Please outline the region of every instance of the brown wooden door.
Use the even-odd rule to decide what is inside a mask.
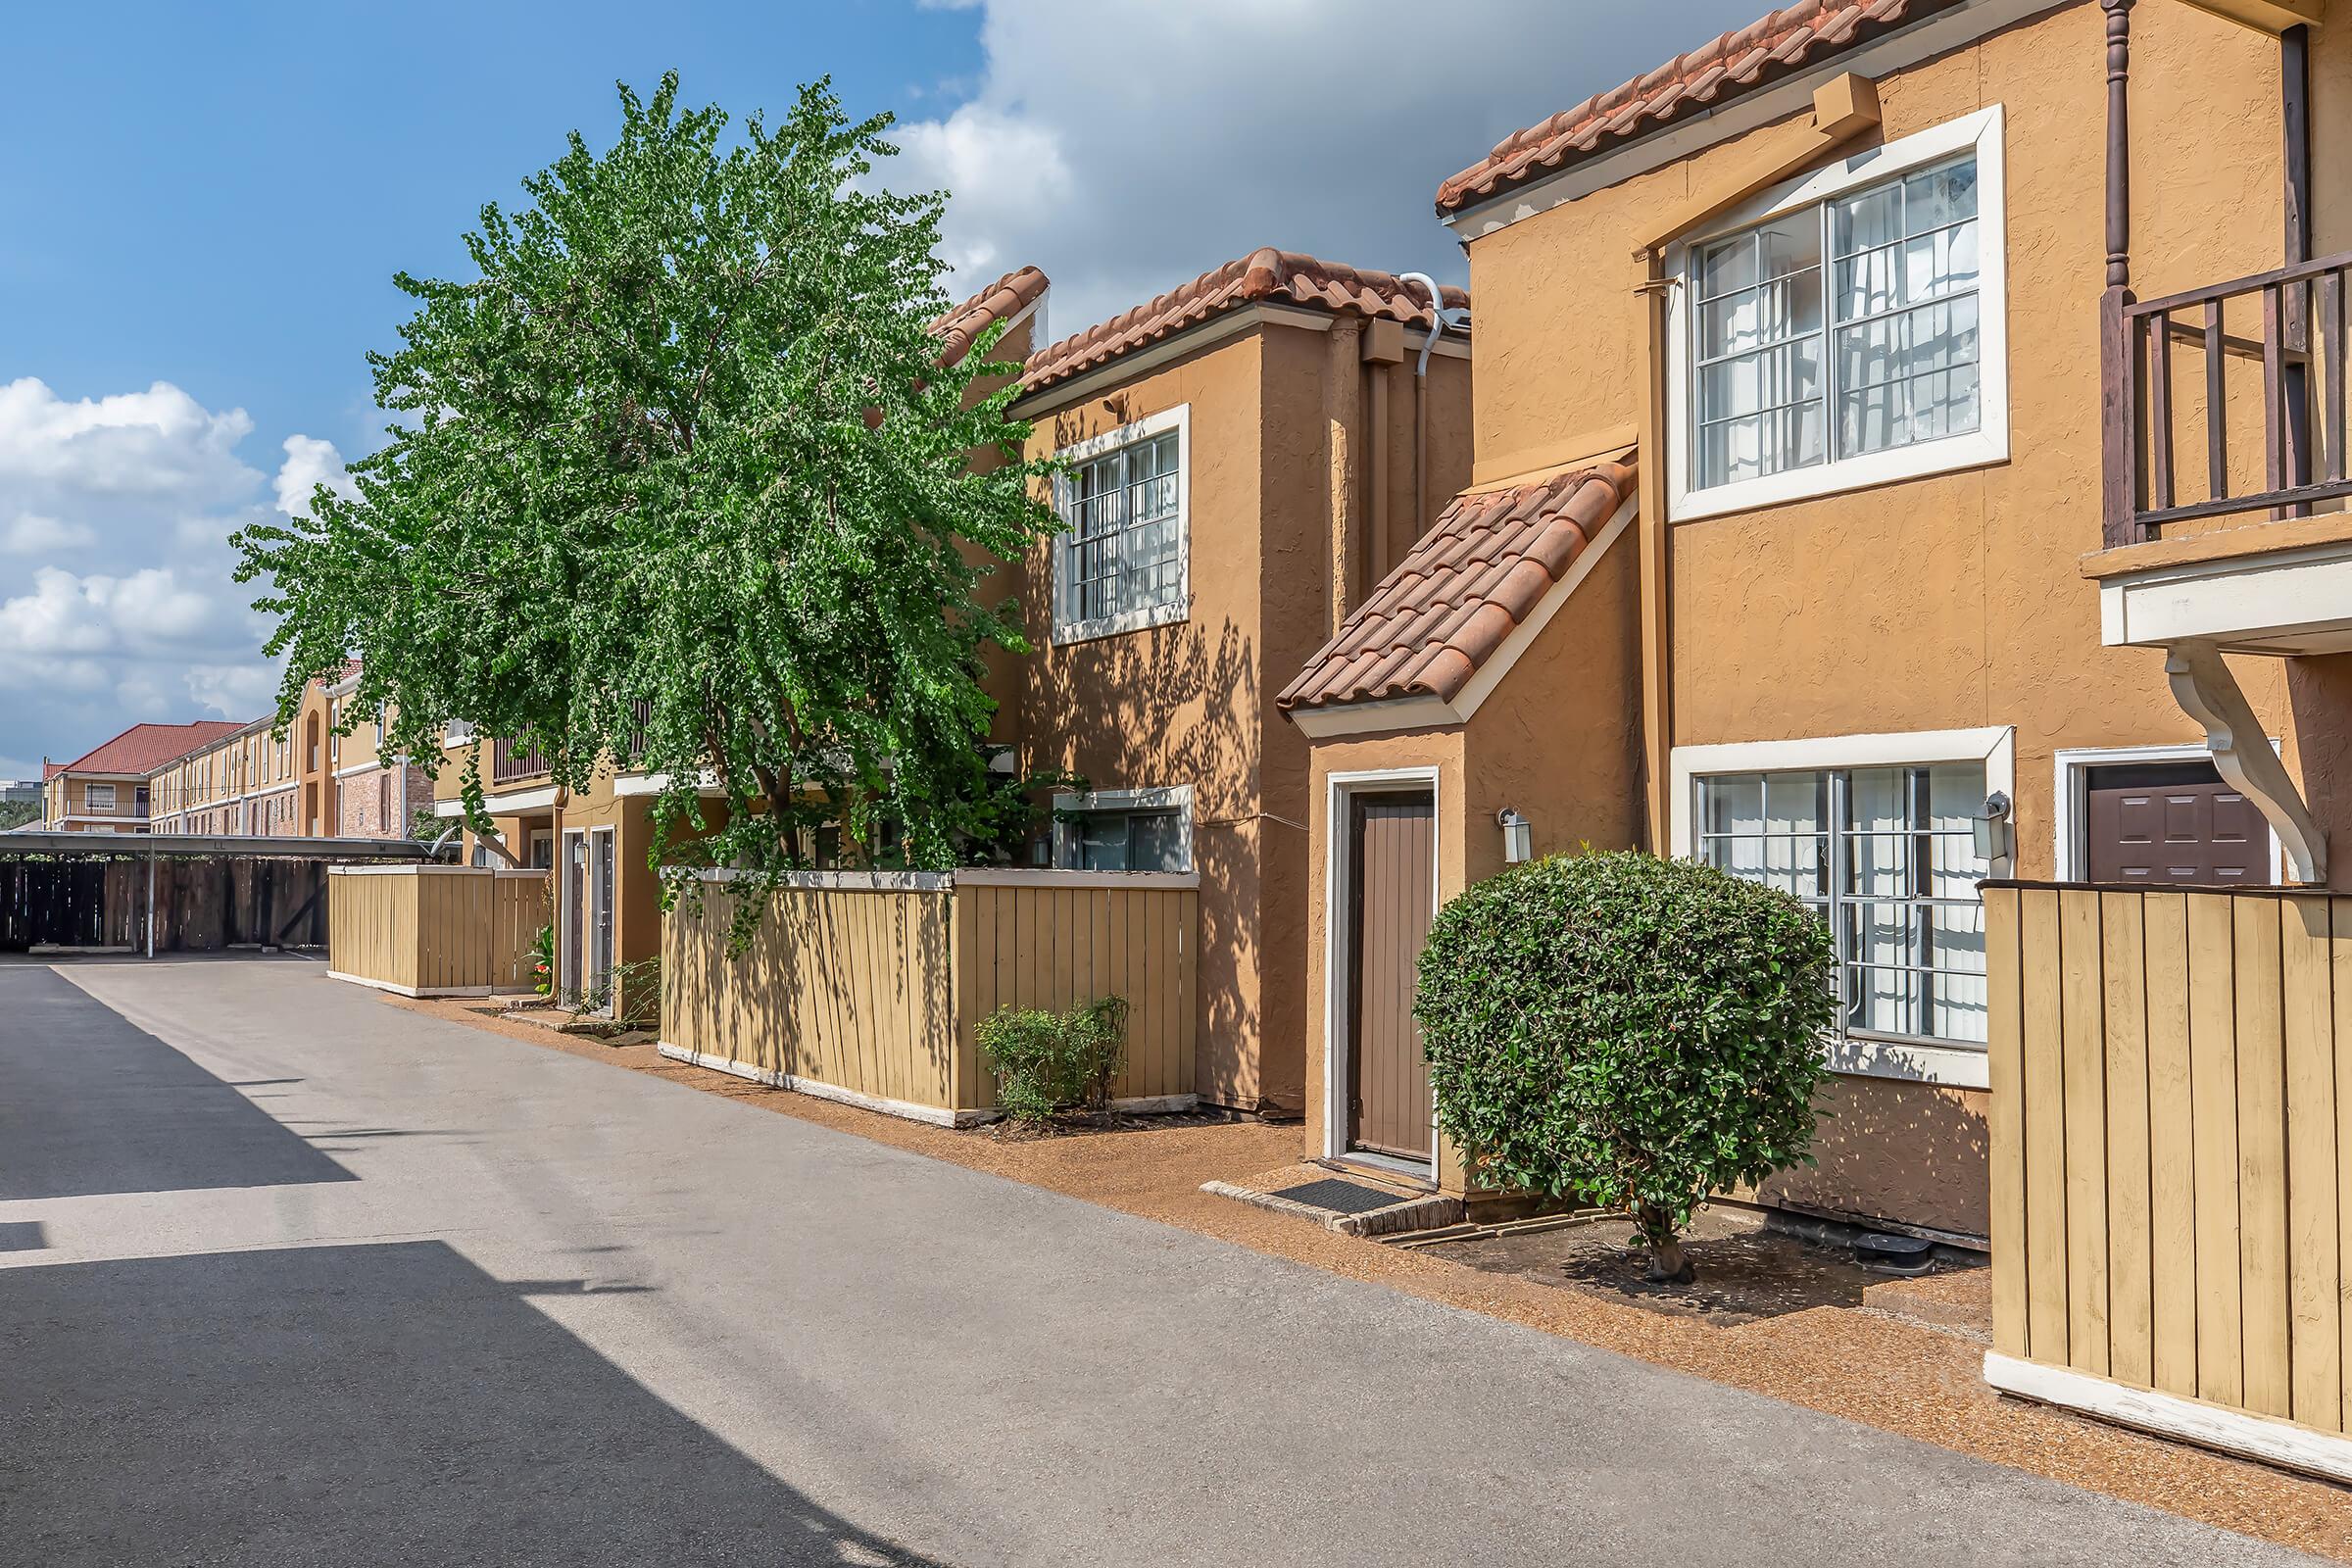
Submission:
[[[1427,939],[1434,910],[1434,800],[1426,794],[1352,796],[1349,830],[1350,877],[1350,1033],[1348,1065],[1348,1147],[1423,1162],[1432,1157],[1432,1105],[1421,1033],[1411,1014],[1417,962]]]
[[[2197,760],[2090,768],[2085,779],[2085,850],[2089,881],[2105,883],[2206,885],[2268,885],[2271,881],[2272,851],[2267,823],[2252,804],[2222,780],[2211,762]]]

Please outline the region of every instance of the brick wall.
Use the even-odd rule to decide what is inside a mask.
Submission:
[[[338,833],[350,837],[407,838],[410,821],[416,811],[429,808],[432,797],[430,780],[420,767],[410,765],[405,768],[381,769],[352,774],[336,782]],[[406,804],[404,809],[402,780],[404,770],[407,776]]]

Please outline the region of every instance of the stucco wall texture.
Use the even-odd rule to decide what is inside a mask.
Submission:
[[[2080,574],[2080,558],[2100,548],[2098,302],[2103,283],[2105,56],[2098,5],[2081,0],[1877,80],[1884,124],[1861,145],[1896,139],[1997,104],[2004,109],[2010,459],[1987,467],[1676,524],[1669,531],[1672,745],[2011,725],[2020,876],[2056,874],[2055,751],[2203,741],[2170,695],[2157,652],[2101,648],[2096,588]],[[1647,375],[1634,248],[1726,179],[1766,127],[1474,239],[1468,249],[1479,320],[1473,399],[1479,473],[1524,472],[1581,456],[1635,420]],[[2140,5],[2132,11],[2132,287],[2144,299],[2279,266],[2283,216],[2278,47],[2273,39],[2180,5]],[[1495,869],[1494,807],[1510,803],[1535,821],[1539,850],[1562,848],[1568,821],[1591,823],[1573,842],[1632,843],[1642,824],[1596,806],[1619,748],[1639,744],[1639,663],[1629,642],[1622,669],[1637,707],[1610,711],[1587,692],[1570,734],[1560,682],[1540,698],[1514,670],[1467,729],[1327,743],[1315,748],[1317,864],[1325,842],[1322,775],[1340,769],[1441,765],[1441,893]],[[1818,1166],[1768,1182],[1766,1200],[1982,1235],[1986,1226],[1984,1094],[1879,1078],[1838,1077],[1825,1095]],[[2232,662],[2323,824],[2352,823],[2352,659]],[[2315,255],[2352,247],[2352,206],[2330,150],[2352,124],[2352,34],[2314,29]],[[1544,653],[1608,613],[1636,614],[1630,577],[1620,605],[1604,605],[1596,576],[1536,646]],[[1320,1019],[1310,1043],[1309,1152],[1323,1152]],[[1311,935],[1318,1014],[1328,912],[1318,907]],[[2335,886],[2352,888],[2352,855],[2334,864]]]
[[[1337,418],[1357,461],[1343,506],[1367,530],[1373,473],[1366,376],[1388,374],[1388,562],[1397,560],[1415,537],[1412,366],[1357,367],[1350,335],[1268,320],[1054,411],[1036,416],[1029,451],[1038,457],[1163,411],[1189,405],[1189,616],[1177,623],[1056,647],[1051,639],[1051,549],[1040,548],[1025,564],[1023,597],[1033,654],[1022,662],[1017,730],[1028,765],[1070,768],[1097,790],[1193,787],[1194,856],[1200,882],[1199,1094],[1211,1103],[1287,1113],[1302,1106],[1309,1017],[1304,945],[1309,904],[1308,744],[1272,707],[1272,699],[1332,630],[1333,424]],[[1433,357],[1428,375],[1430,517],[1468,478],[1468,368],[1460,359]],[[1367,531],[1356,540],[1354,593],[1366,590],[1374,548]],[[1333,396],[1345,372],[1359,377],[1353,402]]]

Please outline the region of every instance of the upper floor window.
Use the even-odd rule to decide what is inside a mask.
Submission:
[[[86,783],[84,789],[85,809],[92,812],[114,812],[118,804],[117,786],[112,783]]]
[[[1855,156],[1764,196],[1738,216],[1738,226],[1682,247],[1681,306],[1674,315],[1675,423],[1674,515],[1698,516],[1975,466],[2007,457],[2000,111],[1996,108]]]
[[[1054,641],[1069,642],[1181,620],[1189,614],[1189,406],[1181,406],[1059,452],[1072,470],[1056,480],[1056,505],[1065,526],[1054,544]]]

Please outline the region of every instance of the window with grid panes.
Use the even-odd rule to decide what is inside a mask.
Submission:
[[[1692,290],[1692,488],[1703,489],[1977,431],[1982,423],[1977,158],[1972,153],[1791,212],[1697,250]]]
[[[1975,853],[1974,814],[1981,809],[1986,786],[1983,762],[1707,776],[1695,781],[1699,858],[1729,872],[1790,893],[1819,912],[1831,927],[1838,951],[1842,1025],[1848,1034],[1978,1046],[1986,1040],[1985,950],[1983,906],[1975,884],[1990,870]]]
[[[1095,635],[1181,617],[1184,608],[1186,535],[1180,428],[1142,432],[1114,447],[1083,458],[1058,484],[1059,509],[1067,529],[1056,541],[1056,630],[1065,636]]]

